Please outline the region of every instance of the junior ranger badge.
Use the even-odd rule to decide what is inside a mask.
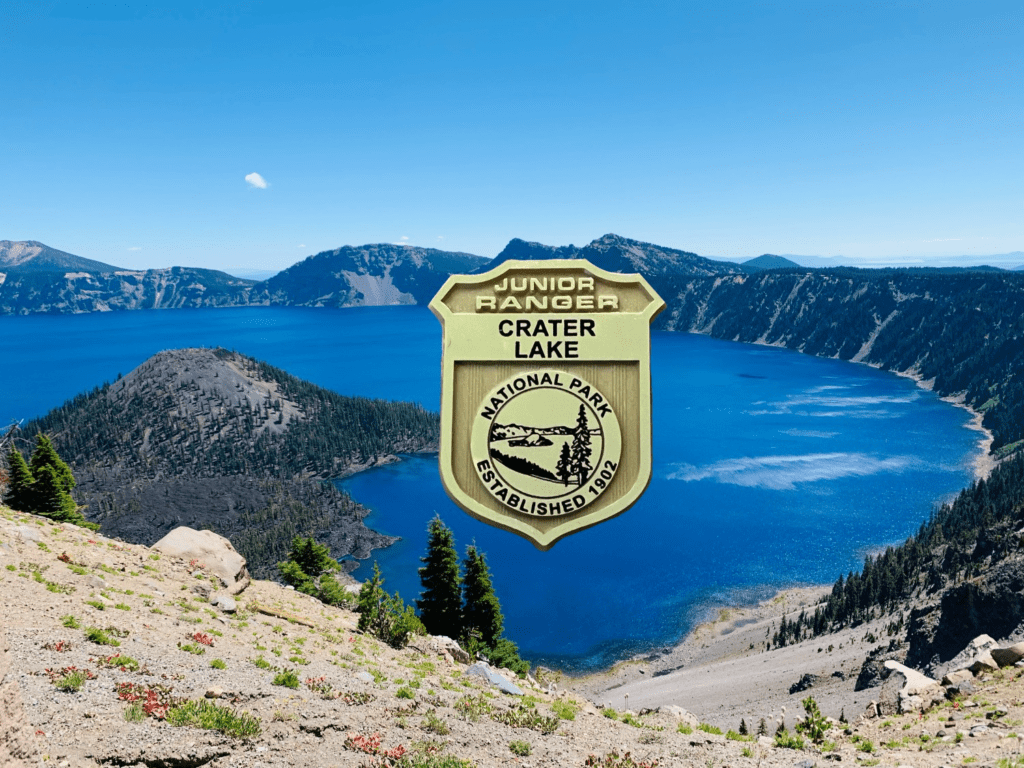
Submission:
[[[440,474],[447,493],[461,508],[480,520],[524,536],[544,551],[564,536],[616,516],[633,504],[648,486],[651,470],[650,322],[666,305],[642,276],[607,272],[584,260],[508,261],[481,275],[451,275],[429,305],[443,326]]]

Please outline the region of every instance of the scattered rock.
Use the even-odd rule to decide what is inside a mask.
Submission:
[[[237,603],[234,598],[226,594],[220,594],[214,596],[210,601],[211,605],[217,607],[222,611],[226,613],[233,613],[237,611]]]
[[[802,676],[800,680],[790,686],[789,693],[793,694],[805,691],[814,686],[819,680],[818,676],[807,673]]]
[[[941,683],[944,686],[955,686],[964,681],[969,681],[973,679],[973,675],[968,669],[962,669],[947,674],[942,678]]]
[[[938,685],[938,681],[893,660],[888,660],[883,663],[887,669],[898,672],[903,675],[906,681],[901,692],[911,695],[916,694],[924,690]]]
[[[203,565],[206,572],[217,576],[226,586],[230,586],[247,576],[245,559],[234,548],[229,540],[209,530],[197,531],[191,528],[183,526],[174,529],[152,546],[153,550],[169,557],[176,557],[186,561],[197,560]]]
[[[663,706],[658,708],[657,712],[668,714],[675,718],[680,722],[695,728],[700,722],[698,718],[684,708],[674,705]]]
[[[1010,666],[1015,664],[1022,659],[1024,659],[1024,642],[1020,642],[1012,645],[1006,648],[994,648],[990,650],[991,658],[1001,667]]]
[[[42,542],[42,537],[40,532],[36,526],[20,525],[14,531],[16,536],[20,537],[22,541],[34,543]]]
[[[98,589],[105,589],[107,586],[106,582],[101,578],[95,575],[90,574],[87,580],[88,586]]]
[[[520,696],[524,695],[523,691],[516,685],[508,680],[502,675],[496,672],[482,662],[477,662],[472,665],[466,670],[466,674],[481,677],[485,679],[492,685],[507,694]]]
[[[465,664],[469,664],[472,660],[469,654],[454,640],[445,636],[429,636],[428,642],[428,646],[432,652],[439,654],[446,653],[457,662]]]
[[[221,698],[224,693],[222,688],[218,686],[212,686],[205,691],[204,697],[210,699],[214,699]]]
[[[975,676],[977,676],[986,672],[990,672],[998,670],[999,666],[992,656],[990,652],[986,650],[977,655],[973,662],[968,668]]]

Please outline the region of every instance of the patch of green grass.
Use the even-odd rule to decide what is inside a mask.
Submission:
[[[875,746],[871,740],[864,738],[860,742],[857,746],[858,750],[869,754],[874,752]]]
[[[260,656],[252,660],[252,663],[259,668],[264,670],[269,669],[273,666],[261,656]]]
[[[402,699],[414,699],[415,695],[413,691],[409,688],[405,686],[401,686],[396,692],[396,697]]]
[[[179,642],[178,644],[178,648],[194,655],[201,655],[205,653],[205,649],[198,644],[189,642],[184,644]]]
[[[210,663],[210,667],[216,669],[222,670],[227,668],[226,664],[223,660],[219,659],[213,659]]]
[[[686,723],[680,722],[677,727],[677,731],[682,734],[689,735],[693,733],[693,728]]]
[[[787,729],[775,735],[775,745],[782,748],[801,750],[805,749],[805,743],[802,737],[798,734],[790,734]]]
[[[531,746],[528,742],[521,740],[514,740],[509,743],[509,748],[512,753],[518,756],[523,757],[529,756],[531,752]]]
[[[717,735],[722,735],[721,729],[713,725],[702,722],[698,724],[697,729],[710,734]]]
[[[579,710],[578,706],[575,702],[565,699],[560,699],[552,702],[551,706],[552,710],[556,716],[563,720],[571,721],[575,720],[575,717]]]
[[[66,615],[62,617],[62,625],[67,628],[77,629],[80,628],[80,624],[74,615]]]
[[[535,707],[529,707],[520,702],[508,710],[491,715],[493,720],[515,728],[529,728],[545,734],[554,733],[558,727],[560,720],[556,717],[547,717],[540,714]]]
[[[299,688],[300,682],[298,677],[294,670],[285,670],[277,674],[273,680],[273,684],[286,687],[293,689]]]
[[[218,705],[204,699],[199,701],[191,700],[171,707],[166,716],[166,721],[173,726],[187,726],[216,731],[237,738],[250,738],[259,735],[261,731],[260,720],[247,712],[238,713],[229,708]]]
[[[103,658],[99,658],[95,661],[99,667],[115,668],[129,672],[136,672],[140,669],[140,665],[138,661],[132,657],[122,655],[118,653],[115,655]]]
[[[117,603],[113,608],[125,611],[130,611],[131,607],[124,603]]]
[[[484,714],[490,714],[492,710],[492,706],[488,700],[484,697],[479,695],[475,697],[467,695],[458,700],[453,707],[464,719],[475,722]]]
[[[12,564],[9,564],[5,566],[7,570],[12,571],[12,572],[17,570],[16,566]]]
[[[120,642],[110,636],[107,630],[100,629],[95,627],[89,627],[85,629],[85,636],[87,640],[96,644],[116,647],[120,646]]]
[[[750,758],[754,758],[754,753],[751,747],[744,747],[741,753],[744,757]]]
[[[610,707],[605,707],[602,711],[603,716],[609,719],[617,721],[619,718],[617,711]]]
[[[141,705],[137,703],[132,703],[124,712],[124,719],[128,722],[141,722],[145,720],[146,715]]]
[[[87,673],[81,670],[74,670],[54,680],[54,686],[59,690],[65,692],[76,692],[80,690],[88,678]]]
[[[72,563],[67,564],[68,569],[77,575],[85,575],[88,573],[87,569],[79,565]]]
[[[89,600],[91,601],[85,601],[85,604],[93,607],[101,611],[105,610],[105,604],[99,601],[95,601]]]
[[[446,723],[436,714],[436,710],[431,709],[426,715],[421,725],[422,729],[428,732],[443,736],[450,734],[450,729]]]
[[[753,741],[754,737],[749,735],[743,735],[731,729],[725,733],[726,739],[730,740],[747,742],[748,741]]]

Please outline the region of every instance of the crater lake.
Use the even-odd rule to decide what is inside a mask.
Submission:
[[[506,631],[530,661],[573,671],[587,671],[676,642],[717,606],[752,602],[788,585],[829,582],[862,564],[865,555],[914,533],[933,508],[970,482],[981,434],[969,428],[970,415],[903,378],[861,365],[812,357],[782,349],[720,341],[691,334],[654,332],[652,343],[654,470],[649,490],[633,508],[611,521],[566,538],[544,553],[519,537],[478,523],[450,502],[441,487],[435,456],[416,456],[339,481],[339,486],[372,510],[366,525],[403,539],[388,549],[373,551],[389,589],[411,603],[420,591],[417,567],[425,551],[427,522],[437,513],[452,530],[461,554],[474,541],[486,554],[506,619]],[[0,317],[0,418],[3,424],[40,415],[77,394],[129,371],[161,349],[219,345],[250,355],[341,394],[414,401],[436,411],[439,406],[441,331],[436,319],[422,306],[344,309],[236,308]],[[352,575],[365,579],[372,567],[369,560]]]

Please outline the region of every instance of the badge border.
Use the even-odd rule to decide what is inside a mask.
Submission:
[[[450,275],[427,306],[442,324],[442,342],[441,433],[438,468],[442,484],[449,497],[465,512],[481,522],[523,536],[544,552],[565,536],[591,527],[623,513],[639,500],[650,483],[653,465],[653,435],[652,412],[650,324],[657,315],[666,308],[666,303],[640,273],[618,273],[605,270],[584,259],[509,260],[492,269],[476,275]],[[646,366],[640,365],[638,390],[648,395],[640,401],[640,463],[637,479],[626,493],[603,509],[554,526],[541,532],[512,516],[503,516],[481,505],[464,491],[452,477],[450,482],[443,468],[452,466],[454,360],[448,360],[447,349],[450,343],[448,322],[456,316],[443,302],[454,287],[492,282],[513,269],[529,269],[540,264],[549,270],[568,269],[583,269],[608,282],[641,286],[652,299],[642,312],[632,314],[645,318],[648,324]]]

